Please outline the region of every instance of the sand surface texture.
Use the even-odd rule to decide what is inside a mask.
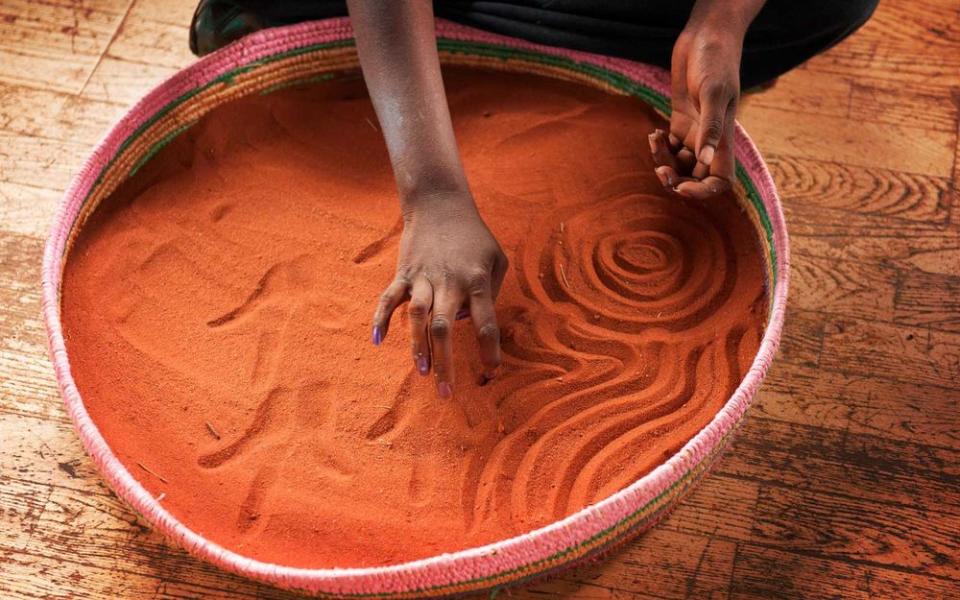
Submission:
[[[628,485],[670,456],[712,418],[743,377],[758,348],[766,311],[763,264],[753,228],[731,196],[697,203],[665,194],[653,173],[646,135],[663,122],[640,101],[533,76],[451,69],[445,75],[459,143],[478,206],[512,262],[498,300],[504,363],[498,378],[481,386],[473,326],[461,321],[455,331],[457,384],[453,401],[438,400],[432,380],[415,371],[402,309],[381,348],[370,344],[370,321],[379,293],[393,276],[400,230],[398,202],[385,148],[361,80],[354,78],[248,98],[218,109],[159,153],[94,214],[72,250],[64,276],[63,317],[74,377],[93,419],[125,465],[178,518],[203,535],[239,553],[280,564],[314,567],[383,565],[488,543],[550,523]]]

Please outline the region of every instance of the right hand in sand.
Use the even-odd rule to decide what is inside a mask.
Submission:
[[[372,341],[377,346],[386,338],[392,313],[405,301],[409,300],[408,309],[413,359],[417,370],[422,376],[434,371],[439,396],[446,399],[453,397],[454,375],[452,333],[455,320],[467,310],[475,327],[484,377],[492,378],[501,361],[499,331],[494,308],[494,303],[507,268],[508,260],[479,214],[469,193],[438,193],[405,203],[404,220],[396,276],[382,294],[373,319]]]

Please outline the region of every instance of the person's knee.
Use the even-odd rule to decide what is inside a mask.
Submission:
[[[855,31],[865,24],[873,14],[878,5],[879,0],[850,0],[848,1],[834,1],[824,3],[833,14],[833,22],[848,33]]]
[[[842,37],[856,30],[868,20],[878,5],[878,0],[807,0],[801,3],[794,0],[769,0],[764,6],[754,23],[757,30],[785,41],[795,38],[800,39],[809,39],[813,33],[815,37],[833,35]]]

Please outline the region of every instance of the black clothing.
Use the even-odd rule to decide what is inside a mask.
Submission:
[[[669,68],[673,44],[686,24],[694,2],[689,0],[647,2],[639,0],[517,0],[510,1],[434,0],[435,16],[487,31],[511,36],[542,44],[626,58]],[[866,23],[879,0],[768,0],[748,30],[745,40],[741,65],[741,86],[746,89],[773,79],[838,43]],[[344,0],[316,0],[308,2],[265,0],[201,0],[191,27],[191,49],[200,56],[258,29],[312,20],[348,15]]]

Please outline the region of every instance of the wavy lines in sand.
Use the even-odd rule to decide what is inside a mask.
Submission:
[[[705,322],[727,300],[735,283],[738,256],[728,233],[717,226],[703,206],[688,201],[641,194],[625,194],[601,202],[575,206],[560,211],[552,220],[552,228],[536,230],[519,251],[521,258],[518,273],[526,289],[546,305],[575,307],[584,321],[619,334],[642,334],[653,326],[680,332]]]
[[[626,194],[593,203],[563,208],[532,230],[518,249],[516,270],[524,297],[518,305],[502,309],[504,376],[497,382],[504,435],[473,458],[466,472],[462,500],[468,526],[524,528],[558,519],[629,484],[673,453],[717,411],[741,379],[740,345],[747,332],[739,308],[726,308],[737,286],[738,268],[735,242],[704,205],[642,194]]]

